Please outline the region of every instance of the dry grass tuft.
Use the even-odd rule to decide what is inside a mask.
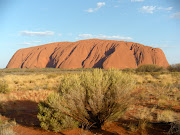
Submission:
[[[179,115],[176,113],[170,110],[166,110],[162,111],[162,112],[157,114],[157,120],[161,122],[172,122],[179,121],[180,119]]]

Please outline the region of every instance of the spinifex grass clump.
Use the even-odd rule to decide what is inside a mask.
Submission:
[[[48,101],[49,107],[61,114],[65,115],[72,118],[82,124],[85,125],[96,128],[101,128],[104,122],[108,120],[112,121],[116,120],[121,117],[122,117],[128,106],[132,101],[130,95],[135,83],[131,76],[129,74],[123,73],[119,71],[113,70],[103,71],[99,69],[96,69],[91,72],[85,72],[78,75],[70,75],[66,76],[62,79],[60,87],[58,92],[56,96],[54,96],[54,100]]]
[[[8,85],[5,81],[1,80],[0,81],[0,93],[7,93],[11,91],[8,89]]]
[[[16,123],[17,122],[13,121],[9,122],[11,121],[1,120],[1,114],[0,116],[0,135],[13,135],[17,134],[13,131],[12,127],[16,125]]]

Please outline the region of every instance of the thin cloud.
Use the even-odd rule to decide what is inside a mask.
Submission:
[[[160,48],[175,48],[177,46],[164,45],[153,45],[153,47]]]
[[[173,7],[169,7],[165,8],[163,7],[149,6],[142,6],[144,7],[140,8],[140,11],[144,13],[148,13],[152,14],[156,11],[162,10],[165,11],[170,11],[174,8]]]
[[[156,6],[143,6],[140,10],[144,13],[148,13],[153,14],[155,9],[156,9]]]
[[[102,7],[103,6],[105,6],[105,2],[99,2],[98,1],[97,6],[98,9]]]
[[[91,34],[81,34],[77,36],[80,38],[93,38],[93,35]]]
[[[23,43],[19,43],[16,45],[31,45],[33,44],[29,42],[25,42]]]
[[[61,32],[59,35],[58,33],[58,36],[62,36]]]
[[[90,8],[87,10],[85,11],[91,13],[96,11],[100,9],[102,7],[106,5],[105,2],[98,2],[96,8]]]
[[[21,30],[20,35],[25,36],[53,36],[54,34],[54,32],[52,31],[38,32],[26,31],[22,31]]]
[[[90,13],[94,12],[94,9],[90,8],[87,10],[86,11]]]
[[[28,42],[19,43],[16,45],[21,45],[34,46],[38,43],[42,42],[40,41],[32,41]]]
[[[175,12],[177,13],[173,13],[170,17],[171,18],[180,19],[180,12]]]
[[[90,38],[94,38],[103,39],[116,40],[132,40],[132,38],[130,37],[123,37],[118,35],[110,36],[99,34],[99,35],[85,34],[82,34],[78,35],[78,38],[85,38],[83,39]]]
[[[131,0],[131,2],[143,2],[145,0]]]
[[[163,8],[164,7],[159,7],[156,9],[161,10],[169,11],[173,9],[173,7]]]
[[[42,41],[31,41],[35,43],[40,43]]]

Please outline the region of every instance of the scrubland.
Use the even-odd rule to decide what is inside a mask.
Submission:
[[[151,135],[180,134],[180,72],[175,71],[172,66],[169,71],[161,68],[154,68],[153,71],[143,67],[143,69],[107,70],[95,69],[78,69],[72,70],[50,69],[0,69],[0,135],[28,134],[74,134],[81,135],[90,134],[88,135],[99,134],[107,135],[114,134],[140,134],[144,135],[149,134]]]

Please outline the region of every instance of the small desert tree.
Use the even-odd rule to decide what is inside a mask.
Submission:
[[[130,93],[134,86],[135,82],[132,78],[132,76],[128,74],[120,72],[121,71],[113,70],[103,71],[99,69],[96,69],[91,72],[86,72],[79,75],[70,75],[66,76],[62,79],[58,94],[55,101],[49,103],[53,109],[61,113],[73,118],[73,119],[78,121],[83,124],[97,128],[101,128],[103,123],[108,120],[115,120],[119,118],[123,115],[131,101]]]
[[[168,66],[168,68],[167,69],[171,72],[180,72],[180,63],[176,64],[175,64]]]

